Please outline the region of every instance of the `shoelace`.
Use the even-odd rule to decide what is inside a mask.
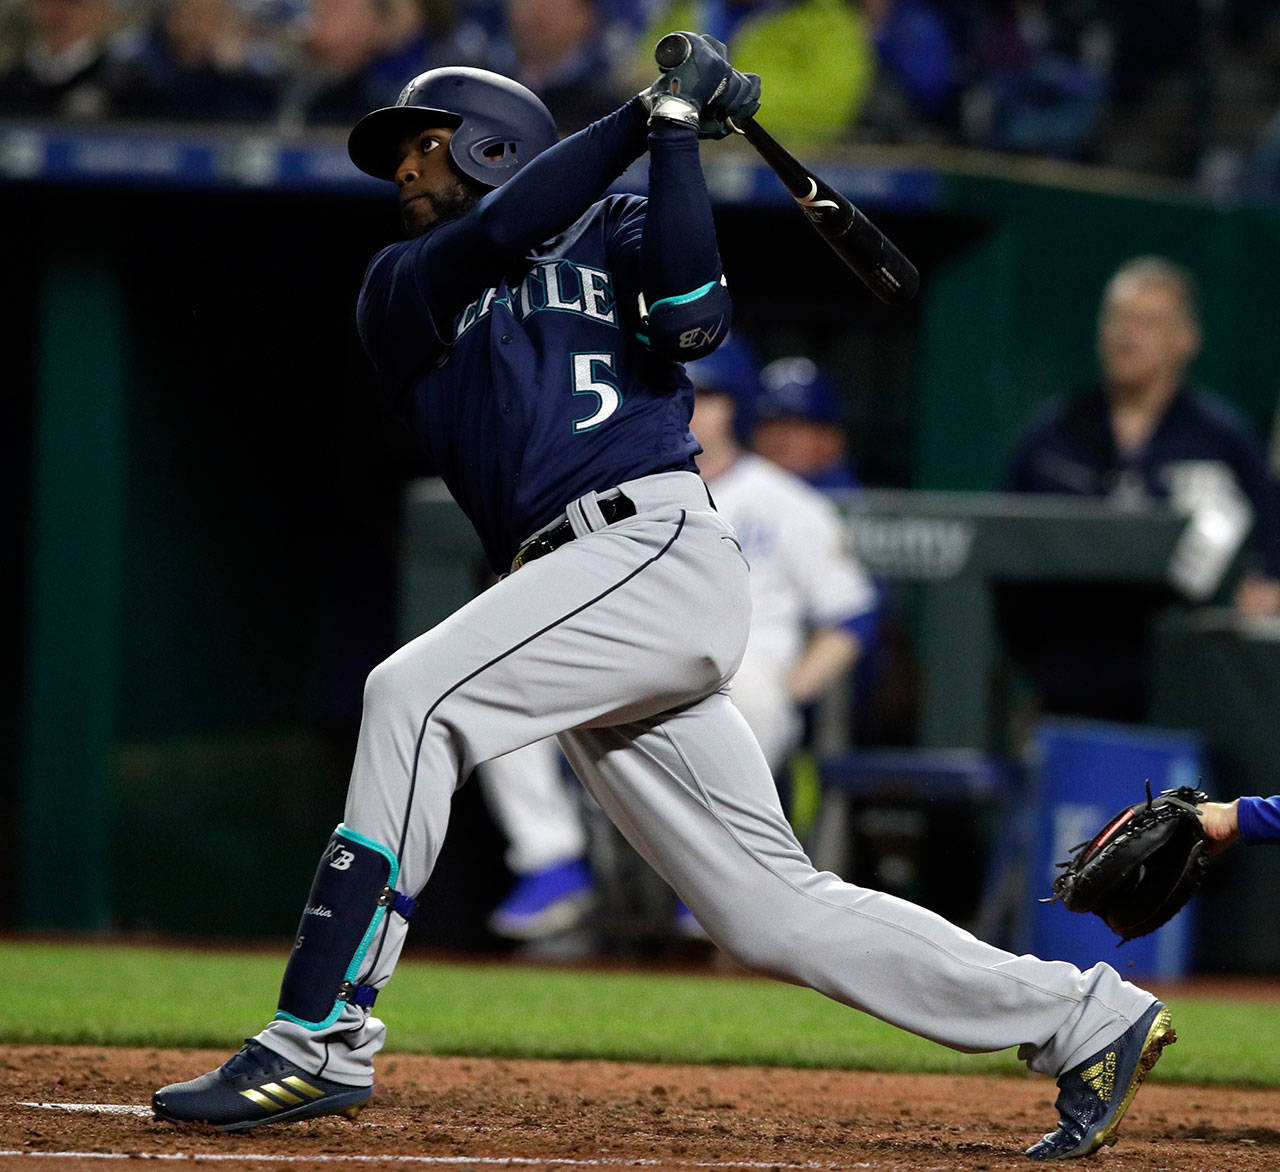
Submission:
[[[252,1038],[246,1038],[244,1047],[227,1061],[222,1068],[225,1075],[231,1078],[246,1076],[253,1077],[270,1074],[268,1062],[266,1056],[269,1052]]]

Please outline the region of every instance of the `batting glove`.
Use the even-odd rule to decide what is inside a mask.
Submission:
[[[699,126],[699,137],[704,138],[722,139],[737,130],[741,134],[741,123],[752,116],[760,109],[761,79],[758,74],[741,72],[733,69],[723,92],[718,98],[704,106]]]
[[[688,41],[690,48],[689,56],[679,65],[662,73],[649,89],[650,124],[657,119],[665,119],[698,128],[705,106],[726,91],[733,71],[725,55],[723,43],[693,33],[683,32],[682,36]]]

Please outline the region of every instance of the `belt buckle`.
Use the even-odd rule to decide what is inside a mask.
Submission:
[[[537,537],[525,544],[516,554],[512,561],[511,572],[513,573],[527,563],[550,552],[555,548],[546,537]]]

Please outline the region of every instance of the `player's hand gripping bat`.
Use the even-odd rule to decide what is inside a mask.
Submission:
[[[741,133],[779,177],[820,236],[876,296],[890,305],[906,305],[918,291],[920,277],[916,268],[855,205],[807,169],[752,118],[729,124],[733,130]],[[680,33],[664,35],[655,49],[655,60],[664,73],[681,65],[693,50],[687,37]]]

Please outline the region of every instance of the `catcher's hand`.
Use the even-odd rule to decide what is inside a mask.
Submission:
[[[1123,941],[1150,933],[1168,921],[1184,906],[1204,877],[1209,864],[1209,846],[1197,806],[1208,799],[1205,793],[1185,785],[1153,799],[1148,781],[1146,800],[1119,812],[1090,841],[1073,848],[1072,858],[1058,865],[1064,869],[1053,881],[1053,895],[1043,902],[1061,902],[1073,912],[1098,914]]]
[[[1216,854],[1241,840],[1238,818],[1238,800],[1227,803],[1221,802],[1202,802],[1198,807],[1202,822],[1202,826],[1209,841],[1211,854]]]

